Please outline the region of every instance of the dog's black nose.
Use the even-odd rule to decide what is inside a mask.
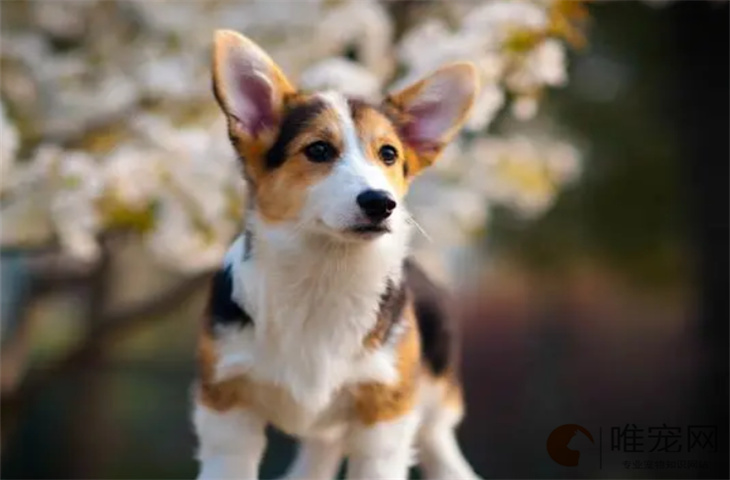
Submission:
[[[370,220],[374,222],[379,222],[388,218],[397,205],[396,201],[393,198],[387,191],[381,190],[366,190],[357,196],[356,200],[361,209]]]

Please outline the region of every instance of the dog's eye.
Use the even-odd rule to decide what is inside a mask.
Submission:
[[[305,147],[304,152],[308,159],[313,162],[322,163],[334,160],[337,155],[335,147],[329,143],[324,141],[316,141]]]
[[[398,157],[398,153],[394,146],[388,145],[383,145],[379,151],[379,155],[383,162],[387,165],[393,165]]]

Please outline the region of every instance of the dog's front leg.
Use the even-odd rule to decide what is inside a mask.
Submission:
[[[406,480],[408,476],[408,471],[413,459],[413,443],[418,421],[414,411],[393,420],[385,422],[379,422],[373,425],[359,425],[354,428],[351,438],[347,477],[351,480]]]
[[[228,479],[245,480],[254,480],[258,478],[259,465],[266,445],[265,422],[253,411],[241,408],[234,408],[224,411],[218,411],[199,404],[195,408],[194,421],[199,443],[198,458],[200,463],[199,480],[224,480]]]
[[[334,440],[312,439],[303,439],[300,443],[298,452],[294,462],[290,467],[284,479],[289,480],[332,480],[335,478],[342,461],[342,448],[339,439]]]

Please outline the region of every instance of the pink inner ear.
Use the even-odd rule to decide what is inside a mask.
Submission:
[[[236,100],[233,101],[239,104],[234,107],[233,114],[250,133],[254,135],[263,130],[274,125],[274,116],[272,100],[272,93],[270,85],[262,78],[254,74],[255,75],[246,75],[239,77],[237,84]]]
[[[262,130],[273,125],[275,120],[273,100],[273,88],[265,73],[248,59],[244,58],[237,58],[232,54],[228,59],[226,68],[224,85],[228,105],[228,114],[235,118],[243,129],[251,134],[255,135]]]
[[[401,132],[405,139],[412,147],[418,151],[424,152],[437,151],[441,146],[441,138],[450,125],[449,119],[450,115],[443,103],[437,102],[428,102],[410,108],[407,113],[412,117],[410,121],[402,127]]]

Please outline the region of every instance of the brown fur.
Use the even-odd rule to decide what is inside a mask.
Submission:
[[[412,180],[416,175],[433,163],[440,152],[440,148],[434,152],[420,152],[409,145],[405,143],[403,153],[404,163],[406,166],[404,173],[408,180]],[[389,97],[384,105],[384,112],[391,120],[394,125],[401,126],[407,125],[411,117],[395,104],[393,100]]]
[[[313,120],[303,132],[288,143],[286,150],[286,159],[281,167],[268,172],[265,163],[265,156],[275,141],[277,134],[273,133],[265,135],[253,142],[245,132],[234,127],[231,133],[234,145],[240,157],[244,159],[244,166],[247,170],[256,204],[263,220],[272,223],[295,219],[303,205],[307,186],[315,183],[329,173],[333,166],[329,163],[314,163],[308,160],[301,150],[308,144],[316,140],[327,140],[337,147],[341,140],[336,125],[335,113],[326,111]],[[289,110],[312,99],[301,94],[294,94],[287,98],[285,109]]]
[[[359,138],[365,150],[366,157],[382,169],[400,196],[405,194],[407,187],[404,165],[405,161],[405,149],[392,122],[382,113],[373,107],[359,102],[350,102],[350,106]],[[398,157],[394,165],[387,165],[379,158],[379,149],[385,145],[392,145],[398,153]]]
[[[463,393],[462,386],[457,375],[452,372],[445,372],[435,376],[427,367],[421,370],[421,381],[425,383],[429,383],[435,386],[439,396],[438,400],[442,406],[451,410],[462,413],[464,409],[463,400]]]
[[[446,386],[443,399],[443,403],[446,407],[463,413],[464,408],[463,403],[463,394],[461,385],[454,375],[450,375],[445,378]]]
[[[381,383],[368,383],[357,386],[355,397],[355,411],[357,419],[366,425],[371,425],[379,422],[391,420],[403,415],[412,410],[415,404],[419,369],[420,365],[420,341],[414,314],[412,308],[407,308],[404,314],[407,330],[398,343],[398,364],[399,380],[394,386]]]
[[[198,351],[199,381],[198,388],[198,399],[204,405],[216,411],[226,411],[232,408],[241,408],[250,405],[249,389],[252,387],[244,377],[237,377],[218,382],[214,378],[218,357],[214,343],[208,332],[203,332],[199,338]]]
[[[401,325],[403,312],[408,304],[410,295],[404,283],[398,286],[392,282],[388,282],[385,293],[381,295],[378,316],[376,324],[364,339],[363,345],[371,350],[383,346],[389,339],[392,334],[395,326]]]

